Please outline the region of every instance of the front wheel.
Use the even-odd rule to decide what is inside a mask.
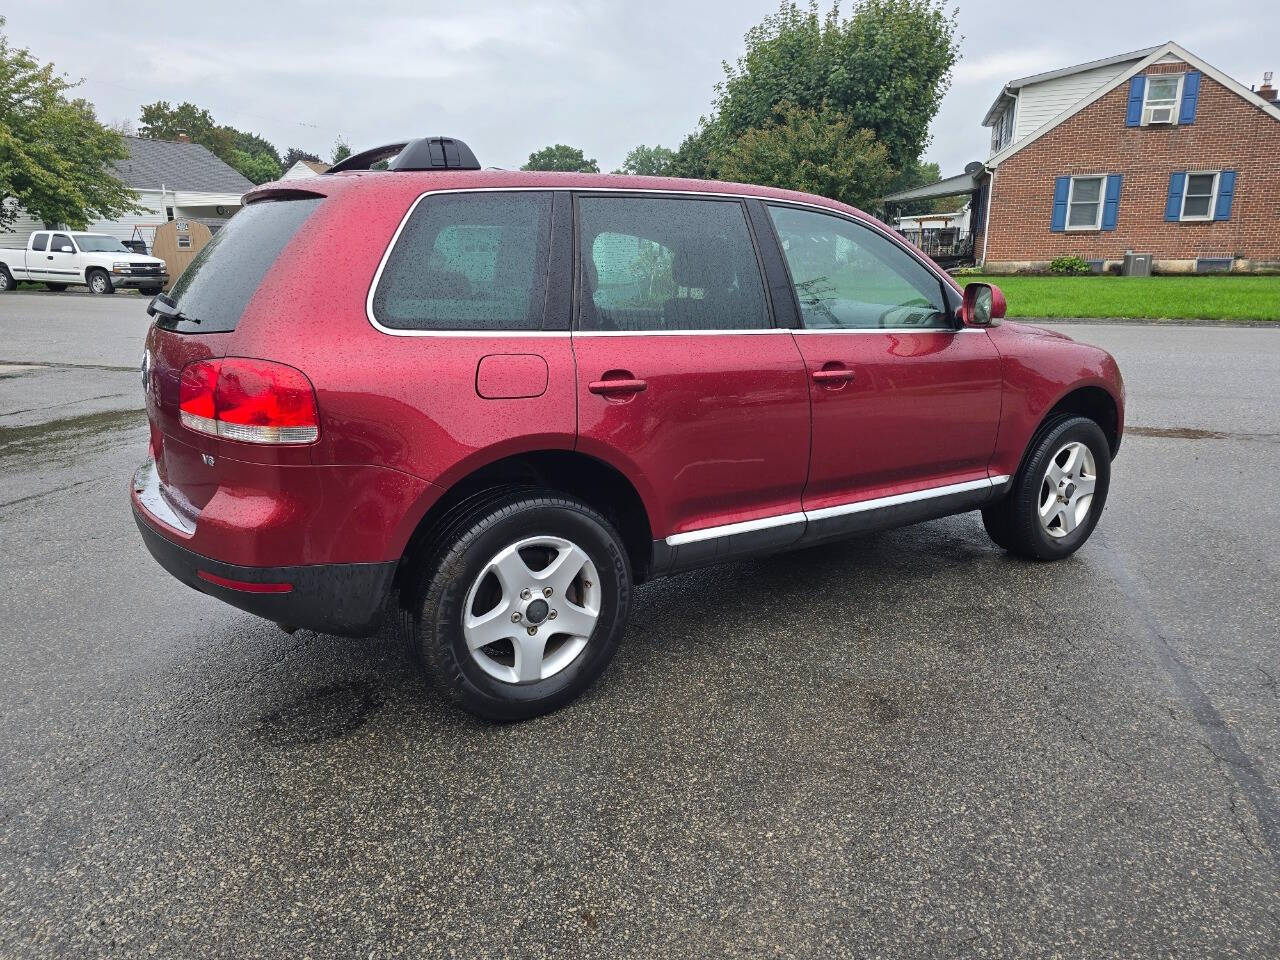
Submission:
[[[90,292],[96,295],[105,295],[114,293],[114,287],[107,273],[103,270],[92,270],[88,277],[88,285]]]
[[[492,498],[478,497],[441,525],[433,560],[427,563],[423,574],[402,585],[402,597],[411,643],[416,647],[443,693],[466,710],[488,719],[509,721],[530,718],[553,710],[576,698],[599,676],[614,655],[624,628],[631,596],[631,572],[627,553],[611,522],[587,504],[550,491],[523,488]]]
[[[994,542],[1011,553],[1033,559],[1054,560],[1071,555],[1086,542],[1098,521],[1108,495],[1111,457],[1108,441],[1096,421],[1076,416],[1064,416],[1042,430],[1006,497],[982,510],[984,526]]]

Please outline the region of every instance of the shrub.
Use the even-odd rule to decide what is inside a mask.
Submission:
[[[1074,276],[1087,275],[1091,273],[1091,268],[1087,261],[1077,256],[1062,256],[1054,259],[1050,262],[1048,269],[1051,274],[1062,276]]]

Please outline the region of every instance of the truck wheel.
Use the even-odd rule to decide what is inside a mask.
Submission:
[[[90,292],[97,295],[105,295],[114,293],[114,288],[109,276],[105,270],[99,269],[90,270],[87,279]]]
[[[0,293],[10,292],[16,288],[17,284],[5,265],[0,265]]]
[[[579,695],[599,676],[615,653],[624,628],[631,595],[631,573],[628,555],[611,522],[587,504],[548,490],[521,487],[492,498],[476,497],[440,525],[433,557],[402,586],[405,628],[441,692],[464,709],[487,719],[509,721],[530,718],[561,707]]]
[[[1098,521],[1108,495],[1111,463],[1109,443],[1095,420],[1077,416],[1064,416],[1043,429],[1005,497],[982,511],[984,526],[994,542],[1011,553],[1032,559],[1055,560],[1071,555],[1086,542]]]
[[[46,283],[45,285],[48,290],[52,292],[64,292],[67,288],[68,285],[63,283]]]

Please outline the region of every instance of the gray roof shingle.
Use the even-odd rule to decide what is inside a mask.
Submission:
[[[254,187],[251,182],[200,144],[149,139],[127,136],[124,140],[131,156],[115,165],[117,175],[130,187],[141,190],[165,189],[198,192],[243,194]]]

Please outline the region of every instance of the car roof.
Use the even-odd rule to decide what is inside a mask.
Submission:
[[[465,171],[369,171],[342,172],[298,180],[267,183],[245,194],[245,202],[276,196],[315,194],[330,196],[367,188],[415,196],[428,192],[449,190],[556,189],[662,192],[757,197],[822,206],[866,220],[874,219],[862,211],[831,199],[802,192],[750,184],[692,179],[625,175],[497,170]]]

